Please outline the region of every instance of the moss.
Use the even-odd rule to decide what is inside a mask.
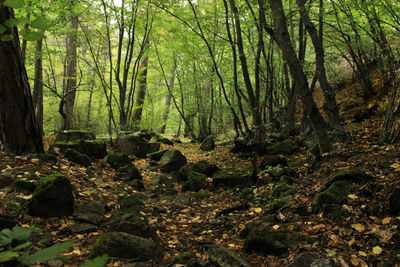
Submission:
[[[194,194],[194,198],[197,200],[201,200],[209,197],[211,195],[206,191],[201,191],[203,190],[199,191]]]
[[[142,175],[138,168],[134,165],[131,163],[128,164],[119,168],[118,169],[118,173],[130,174],[130,175],[132,178],[132,180],[137,180],[135,179],[141,180],[143,179]]]
[[[246,200],[248,201],[254,199],[253,187],[252,189],[252,187],[249,187],[245,188],[240,192],[239,199]]]
[[[108,156],[107,157],[107,161],[110,165],[112,168],[117,169],[128,164],[131,164],[131,160],[127,154],[123,153],[113,152],[109,152]]]
[[[68,149],[65,151],[65,155],[68,160],[72,162],[76,163],[85,167],[87,167],[91,165],[91,163],[90,159],[86,154],[82,154],[77,151],[73,149]]]
[[[285,184],[291,185],[297,183],[297,180],[291,177],[286,175],[282,175],[280,179],[281,184],[282,183],[287,183]]]
[[[143,208],[144,204],[143,201],[139,198],[140,197],[136,195],[132,195],[128,196],[126,195],[124,196],[123,196],[118,199],[118,203],[120,204],[121,209],[125,209],[136,206],[142,206]]]
[[[342,171],[334,175],[330,178],[326,184],[326,188],[330,187],[332,184],[338,181],[346,180],[350,182],[358,183],[362,183],[372,179],[373,177],[365,173],[361,168],[357,167],[351,169]]]
[[[274,213],[276,212],[285,205],[285,202],[278,198],[276,199],[274,199],[270,204],[269,203],[267,207],[269,208],[270,212],[270,213]]]
[[[281,142],[282,143],[272,145],[267,147],[267,153],[271,155],[277,155],[281,154],[288,155],[298,152],[300,150],[296,143],[291,139],[287,139]]]
[[[159,161],[164,154],[164,153],[168,151],[168,149],[163,149],[165,150],[161,150],[151,153],[147,154],[147,158],[151,159],[149,160]]]
[[[38,161],[41,163],[57,163],[57,156],[53,154],[48,154],[43,153],[39,154],[35,154],[31,155],[32,158],[36,158],[40,160]]]
[[[333,205],[342,203],[346,198],[346,197],[350,192],[352,188],[352,187],[351,183],[346,180],[340,180],[342,181],[337,181],[331,184],[328,189],[316,195],[316,204],[319,209],[327,209]]]
[[[274,197],[279,197],[284,193],[290,189],[288,188],[287,184],[283,183],[279,183],[275,188],[272,194],[273,194]]]
[[[20,193],[33,193],[37,185],[34,181],[32,181],[25,179],[18,179],[13,182],[11,190]]]
[[[197,191],[201,190],[204,186],[205,181],[207,177],[204,174],[196,172],[191,171],[188,175],[188,180],[183,184],[182,189],[184,191]]]
[[[251,178],[252,170],[250,169],[242,169],[226,168],[228,169],[223,169],[218,171],[213,174],[213,184],[214,186],[218,186],[220,185],[232,188],[237,187],[235,186],[244,187],[249,186],[251,183]]]

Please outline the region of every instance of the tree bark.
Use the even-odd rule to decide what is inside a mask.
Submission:
[[[65,80],[64,95],[65,100],[62,108],[64,113],[62,130],[67,130],[72,129],[73,125],[73,112],[75,100],[77,83],[76,81],[77,75],[77,39],[78,17],[73,17],[70,25],[72,32],[71,34],[67,35],[66,42],[66,46],[67,50],[66,55],[66,61],[64,73]]]
[[[295,83],[296,89],[300,94],[304,109],[306,114],[310,120],[317,138],[318,144],[322,153],[329,152],[331,149],[331,142],[328,133],[329,126],[323,118],[315,102],[309,87],[307,79],[301,64],[297,56],[291,41],[286,22],[286,18],[282,4],[282,1],[272,0],[268,0],[274,17],[275,23],[274,30],[268,29],[268,31],[273,37],[282,51],[282,54],[288,65]]]
[[[36,116],[41,133],[44,134],[43,127],[43,79],[42,56],[42,40],[38,40],[36,43],[35,66],[34,82],[33,95],[33,103],[36,114]]]
[[[139,124],[142,116],[143,106],[145,99],[147,88],[147,72],[149,60],[149,56],[145,56],[142,61],[139,70],[139,76],[138,78],[139,86],[136,99],[135,105],[135,109],[132,118],[134,126],[135,125]]]
[[[161,126],[159,130],[159,132],[160,134],[164,134],[165,132],[167,122],[170,110],[172,95],[171,91],[174,85],[175,77],[175,73],[177,66],[175,61],[175,64],[173,72],[169,82],[168,81],[168,85],[167,85],[169,89],[165,100],[164,111],[161,121]]]
[[[17,28],[13,27],[7,29],[3,35],[10,35],[14,38],[10,41],[0,41],[0,113],[0,142],[5,152],[17,154],[40,153],[44,152],[42,138],[34,113],[33,103],[25,67],[22,60],[19,38]],[[7,7],[3,6],[4,0],[0,0],[0,25],[4,25],[6,20],[14,17],[13,10]]]

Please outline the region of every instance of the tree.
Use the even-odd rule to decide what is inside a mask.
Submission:
[[[25,67],[22,60],[18,31],[16,26],[6,28],[1,37],[0,46],[0,119],[0,141],[5,152],[18,154],[33,153],[39,153],[44,151],[43,146],[41,133],[35,117],[31,94]],[[12,9],[3,5],[4,0],[0,0],[0,25],[4,26],[6,21],[15,17]]]

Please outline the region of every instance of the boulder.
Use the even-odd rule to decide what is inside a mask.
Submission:
[[[215,138],[211,135],[209,136],[207,136],[203,141],[200,146],[200,149],[204,151],[210,151],[214,149],[215,147]]]
[[[146,217],[143,212],[135,213],[130,213],[132,212],[122,210],[112,215],[106,223],[105,226],[108,230],[126,233],[129,234],[145,238],[150,238],[157,241],[157,235],[154,229],[150,226]]]
[[[188,163],[179,169],[179,177],[182,181],[186,181],[188,178],[188,173],[192,171],[204,174],[208,177],[212,177],[213,174],[219,170],[220,170],[217,165],[209,163],[205,161],[200,161],[198,162],[192,163]]]
[[[35,181],[32,181],[27,179],[21,178],[22,179],[17,179],[13,182],[12,186],[12,190],[18,193],[33,193],[37,185]]]
[[[13,198],[8,200],[7,200],[2,203],[4,208],[4,212],[6,216],[11,217],[17,218],[23,214],[26,208],[25,202],[24,199],[20,198]]]
[[[39,154],[34,154],[30,155],[30,158],[33,159],[38,159],[39,161],[39,163],[53,163],[53,164],[57,163],[57,156],[53,154],[48,154],[43,153]]]
[[[163,149],[165,150],[161,150],[148,154],[147,156],[150,160],[157,161],[159,161],[165,153],[166,151],[167,153],[168,149]]]
[[[273,167],[279,165],[284,166],[288,166],[288,164],[286,158],[281,155],[265,155],[260,164],[260,169],[263,170],[267,168],[268,166]]]
[[[96,140],[92,141],[80,140],[81,141],[65,142],[61,142],[63,141],[56,142],[50,146],[49,150],[51,154],[52,153],[56,152],[63,153],[68,149],[73,149],[77,151],[82,154],[85,154],[90,157],[98,159],[102,159],[103,158],[107,155],[106,146],[105,142]]]
[[[65,175],[61,174],[54,174],[45,177],[40,180],[37,187],[33,193],[31,201],[29,207],[29,213],[33,216],[37,216],[46,218],[49,217],[56,217],[69,216],[73,214],[74,208],[74,198],[72,192],[72,186],[69,179]]]
[[[116,174],[114,178],[114,180],[128,181],[135,180],[143,180],[143,177],[141,173],[137,167],[134,164],[130,163],[126,165],[119,168],[118,169]]]
[[[107,157],[107,163],[109,163],[111,167],[117,170],[117,169],[131,163],[131,160],[127,154],[123,153],[114,152],[110,152]]]
[[[174,142],[170,140],[167,138],[158,138],[157,141],[164,144],[169,145],[174,145]]]
[[[254,251],[257,252],[261,252],[265,255],[281,256],[281,255],[285,254],[291,250],[297,248],[300,244],[305,243],[306,239],[305,237],[296,232],[287,230],[275,230],[270,227],[261,227],[252,230],[246,238],[244,243],[244,247],[245,251],[250,252]]]
[[[208,251],[209,259],[209,260],[213,265],[211,266],[222,267],[250,267],[251,265],[246,262],[233,252],[226,248],[227,247],[219,246]]]
[[[317,253],[311,252],[304,252],[300,254],[289,264],[285,266],[288,267],[333,267],[335,266],[332,260],[328,258],[320,258],[320,257]]]
[[[63,131],[57,134],[55,142],[61,141],[64,142],[76,141],[81,140],[95,140],[96,138],[95,134],[90,132],[85,131],[69,130],[67,131]]]
[[[158,151],[160,147],[160,143],[156,142],[152,143],[153,142],[148,142],[142,138],[138,136],[132,135],[124,135],[117,138],[116,142],[116,146],[117,150],[123,153],[125,153],[129,155],[134,155],[140,158],[144,158],[149,154]]]
[[[160,265],[162,267],[173,267],[177,266],[194,267],[198,267],[202,266],[198,261],[194,252],[185,252],[170,258]]]
[[[179,169],[187,163],[187,160],[185,156],[178,150],[171,150],[173,151],[168,151],[164,153],[159,162],[159,166],[158,167],[161,171],[166,172],[179,171]]]
[[[74,234],[85,234],[93,232],[97,232],[97,227],[94,225],[88,223],[80,222],[75,222],[71,227],[71,233]]]
[[[97,239],[93,248],[90,254],[90,257],[100,256],[104,254],[108,254],[108,256],[117,258],[126,259],[133,259],[137,261],[148,261],[148,260],[161,258],[163,254],[159,247],[151,240],[133,235],[125,233],[119,232],[110,232],[101,236]]]
[[[74,213],[74,217],[75,221],[80,221],[88,223],[94,225],[99,225],[103,218],[106,212],[104,203],[100,201],[93,201],[84,204],[76,208],[76,209]]]
[[[338,181],[342,181],[345,180],[349,182],[356,183],[364,183],[374,178],[371,175],[367,174],[360,168],[356,167],[348,170],[342,171],[332,176],[328,181],[325,186],[325,188],[329,188],[332,184]]]
[[[343,203],[347,198],[347,196],[350,192],[352,188],[352,183],[346,180],[341,180],[333,183],[325,190],[317,194],[316,199],[316,205],[320,210],[324,210],[332,208],[335,205]]]
[[[193,172],[189,172],[188,176],[188,180],[182,185],[182,191],[192,191],[196,192],[199,191],[204,188],[205,184],[205,179],[206,181],[207,176],[201,173],[195,172],[191,171]]]
[[[299,152],[300,150],[299,146],[291,139],[285,139],[285,140],[279,143],[271,145],[266,147],[266,153],[269,155],[277,155],[281,154],[286,155],[290,155]]]
[[[242,169],[226,168],[228,169],[223,169],[218,171],[214,173],[212,177],[213,179],[213,186],[216,187],[221,187],[219,186],[233,188],[238,186],[241,187],[248,187],[251,183],[252,178],[251,173],[252,175],[252,170],[250,169]]]
[[[3,188],[7,187],[11,185],[13,185],[12,184],[14,180],[14,176],[13,172],[9,171],[4,171],[6,172],[0,173],[0,189]]]
[[[80,153],[77,151],[73,149],[67,149],[65,152],[65,157],[70,161],[83,166],[85,167],[89,167],[91,164],[90,158],[85,154]]]
[[[389,199],[389,206],[390,214],[396,216],[400,215],[400,189],[396,189],[390,194]]]
[[[134,195],[127,195],[121,196],[118,200],[119,205],[121,210],[129,210],[133,209],[138,211],[139,212],[143,210],[144,208],[144,203],[140,197],[140,196],[136,194]]]

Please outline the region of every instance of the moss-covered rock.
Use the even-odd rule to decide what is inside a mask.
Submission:
[[[168,149],[163,149],[165,150],[161,150],[148,154],[147,153],[147,157],[151,160],[155,161],[159,161],[165,153],[166,151],[167,153]]]
[[[174,142],[167,138],[163,137],[159,137],[158,139],[157,137],[157,141],[164,144],[169,145],[174,145]]]
[[[215,147],[215,140],[214,136],[210,135],[211,136],[207,136],[203,141],[200,146],[200,149],[204,151],[210,151],[214,149]]]
[[[62,141],[56,142],[50,146],[49,151],[52,154],[56,152],[63,153],[68,149],[73,149],[77,151],[82,154],[85,154],[90,157],[98,159],[102,159],[103,158],[107,155],[106,146],[105,142],[100,140],[89,141],[83,140],[78,141],[64,142]]]
[[[196,200],[201,200],[209,197],[210,195],[211,194],[206,191],[203,191],[201,190],[197,192],[193,195]]]
[[[204,174],[208,177],[211,177],[216,171],[220,170],[217,165],[204,161],[198,161],[200,162],[196,162],[188,163],[179,169],[179,180],[186,181],[188,178],[188,173],[192,171]]]
[[[42,153],[38,154],[32,154],[30,157],[34,159],[39,159],[39,163],[53,163],[53,164],[57,163],[57,156],[53,154],[49,154]]]
[[[158,151],[160,148],[160,144],[161,143],[157,142],[152,143],[147,141],[141,137],[133,134],[128,134],[130,135],[125,135],[119,136],[117,140],[116,141],[116,146],[117,150],[123,153],[125,153],[129,155],[134,155],[140,158],[146,158],[147,154],[149,154]]]
[[[352,188],[352,183],[346,180],[340,180],[334,182],[325,190],[317,194],[316,199],[316,205],[318,208],[323,210],[331,208],[334,205],[343,203],[346,199]]]
[[[222,246],[218,246],[208,251],[208,253],[210,260],[211,264],[215,264],[215,266],[224,267],[250,267],[251,265],[246,262],[233,252],[228,249],[227,248]]]
[[[213,179],[213,186],[216,187],[226,187],[233,188],[238,186],[241,187],[248,187],[252,182],[252,170],[250,169],[242,169],[226,168],[228,169],[223,169],[218,171],[214,173],[212,177]]]
[[[65,157],[70,161],[83,166],[85,167],[89,167],[91,164],[90,158],[85,154],[82,154],[77,151],[73,149],[67,149],[65,152]]]
[[[347,180],[345,181],[356,183],[364,183],[374,178],[370,175],[366,173],[360,168],[356,167],[348,170],[342,171],[332,176],[328,181],[325,186],[325,188],[329,188],[332,184],[338,181]]]
[[[296,142],[291,139],[286,139],[280,143],[272,145],[271,145],[266,148],[267,154],[272,155],[280,155],[278,154],[288,155],[299,152],[300,150],[299,146],[296,143]]]
[[[166,172],[179,171],[179,169],[187,163],[187,160],[185,156],[178,150],[173,150],[171,151],[166,151],[159,161],[159,167],[158,167],[161,171]]]
[[[119,168],[118,168],[117,172],[121,174],[129,174],[129,179],[127,180],[143,180],[143,177],[141,173],[137,167],[133,164],[129,163],[131,164],[128,164]]]
[[[200,266],[200,263],[198,261],[194,252],[185,252],[170,258],[160,265],[162,267],[168,267],[181,266],[192,267],[196,267]]]
[[[298,183],[298,181],[294,178],[286,175],[282,175],[280,178],[280,182],[282,183],[286,183],[286,184],[290,185]]]
[[[144,203],[141,198],[137,195],[136,194],[134,195],[127,195],[121,196],[118,200],[121,210],[125,209],[129,209],[133,207],[140,207],[141,211],[142,209],[143,211]]]
[[[20,193],[33,193],[37,185],[35,181],[27,180],[29,179],[25,179],[21,178],[23,179],[17,179],[13,182],[11,190]]]
[[[204,174],[196,172],[189,172],[188,179],[183,185],[182,188],[183,191],[194,191],[196,192],[204,188],[206,178],[208,178]]]
[[[283,166],[287,166],[288,164],[286,158],[280,155],[265,155],[260,164],[260,169],[263,170],[267,168],[268,166],[273,167],[279,165]]]
[[[257,228],[251,231],[245,240],[244,245],[245,250],[249,252],[255,251],[264,253],[265,255],[269,255],[280,256],[288,252],[293,249],[297,248],[298,246],[306,241],[306,238],[299,234],[299,233],[287,230],[275,230],[265,227]]]
[[[93,248],[90,254],[90,257],[94,257],[103,255],[107,254],[111,257],[119,258],[124,259],[134,259],[137,261],[147,261],[153,259],[161,258],[163,254],[159,247],[151,240],[133,235],[125,233],[119,232],[110,232],[101,236],[97,239]]]
[[[276,212],[283,207],[286,203],[286,202],[279,198],[275,198],[277,199],[274,199],[271,203],[267,205],[268,208],[270,213],[274,213]]]
[[[82,140],[95,140],[96,138],[95,134],[90,132],[78,130],[70,130],[66,131],[63,131],[57,134],[56,138],[56,142],[60,141],[62,142],[66,142]]]
[[[69,179],[65,175],[59,174],[54,174],[45,177],[40,180],[33,194],[29,207],[29,211],[31,215],[36,216],[47,218],[48,217],[56,217],[69,216],[73,214],[74,208],[74,198],[72,192],[72,186]]]
[[[109,152],[107,158],[107,163],[109,163],[111,167],[117,170],[118,169],[121,167],[122,167],[131,163],[131,160],[127,154],[123,153],[113,152]]]
[[[289,191],[289,186],[288,188],[287,184],[283,183],[279,183],[274,189],[273,193],[271,194],[275,197],[279,197],[284,193],[288,191]]]

